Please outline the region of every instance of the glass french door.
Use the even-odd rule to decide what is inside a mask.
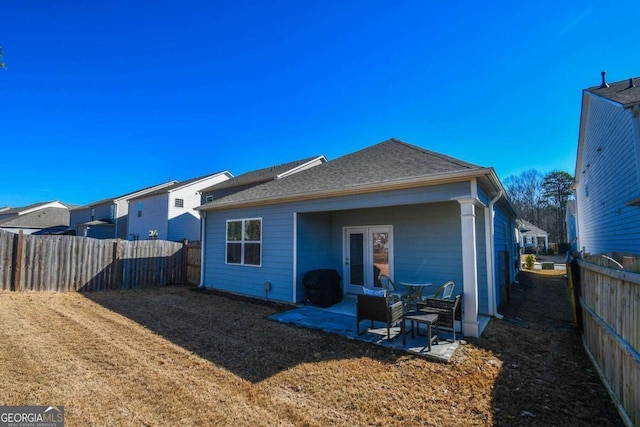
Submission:
[[[349,293],[362,293],[362,286],[373,287],[378,284],[380,274],[392,276],[393,257],[392,238],[392,226],[372,226],[370,227],[346,227],[344,235],[344,273],[345,291]]]

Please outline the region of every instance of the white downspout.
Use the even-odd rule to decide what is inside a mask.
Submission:
[[[488,287],[488,294],[491,314],[498,319],[502,319],[503,317],[497,310],[497,306],[495,288],[495,254],[494,249],[495,219],[494,204],[501,198],[503,194],[502,190],[499,190],[498,194],[491,200],[488,207],[489,213],[489,232],[487,238],[488,257],[489,262],[488,269],[489,280]]]
[[[200,273],[201,277],[199,285],[199,289],[204,287],[204,281],[205,259],[205,229],[206,215],[206,211],[200,211],[201,221],[201,235],[200,239],[201,251],[201,271]]]
[[[296,280],[297,276],[297,249],[298,251],[297,242],[297,237],[298,239],[297,233],[298,213],[294,211],[293,216],[293,246],[292,244],[293,250],[293,263],[292,276],[293,274],[292,281],[293,281],[292,286],[293,287],[292,292],[292,303],[295,304],[297,303],[297,284]]]

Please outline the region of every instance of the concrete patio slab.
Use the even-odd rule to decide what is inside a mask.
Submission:
[[[453,355],[460,342],[450,342],[452,337],[450,333],[440,330],[440,344],[432,344],[432,350],[428,351],[426,337],[418,335],[411,339],[411,333],[407,333],[407,345],[403,346],[399,325],[391,329],[391,340],[387,340],[387,330],[383,323],[374,322],[374,328],[369,328],[371,321],[362,321],[360,328],[362,333],[358,335],[356,329],[356,322],[355,315],[347,314],[340,312],[350,305],[349,300],[341,306],[336,306],[326,309],[310,306],[302,306],[289,311],[272,315],[270,319],[283,323],[322,331],[339,335],[351,339],[370,343],[406,352],[440,362],[448,363]],[[354,305],[351,305],[351,313],[355,312]]]

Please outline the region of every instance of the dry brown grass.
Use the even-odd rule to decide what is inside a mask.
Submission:
[[[492,321],[484,337],[460,347],[449,366],[367,344],[271,321],[266,318],[285,307],[175,287],[151,289],[87,294],[23,293],[0,293],[0,405],[65,405],[67,425],[284,425],[307,426],[348,425],[544,425],[563,424],[620,425],[617,416],[568,322],[568,313],[558,314],[555,327],[524,329],[505,322]],[[512,292],[517,309],[519,295],[531,294],[535,286],[522,284],[522,292]]]

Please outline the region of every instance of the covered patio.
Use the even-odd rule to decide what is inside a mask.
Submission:
[[[439,344],[432,344],[431,352],[427,348],[427,340],[423,333],[412,338],[410,333],[406,333],[407,345],[402,345],[402,337],[399,325],[392,328],[391,340],[387,340],[385,323],[374,322],[374,328],[370,329],[370,321],[362,321],[361,328],[364,332],[358,335],[356,331],[356,296],[347,294],[341,302],[330,307],[324,308],[311,305],[301,305],[289,311],[271,315],[270,319],[278,322],[322,331],[342,336],[351,339],[366,342],[423,357],[437,362],[448,363],[461,342],[463,338],[459,332],[459,324],[456,336],[456,341],[452,343],[452,335],[450,331],[440,329]],[[481,316],[482,328],[489,322],[489,317]],[[420,330],[424,332],[423,325]]]

